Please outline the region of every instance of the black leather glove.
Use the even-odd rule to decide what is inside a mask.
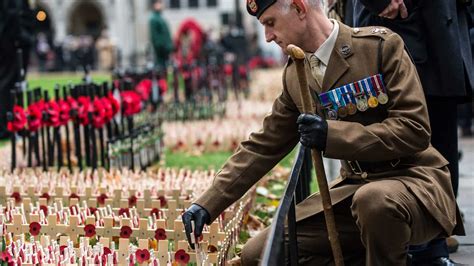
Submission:
[[[195,228],[194,229],[194,235],[196,239],[201,236],[203,230],[204,224],[210,224],[210,215],[207,210],[200,206],[196,204],[192,204],[182,216],[182,220],[185,228],[187,239],[192,249],[195,249],[194,245],[191,241],[192,226],[191,221],[194,221]]]
[[[326,147],[327,133],[328,129],[328,125],[326,121],[317,115],[306,114],[302,114],[297,118],[298,129],[300,136],[300,141],[303,146],[310,148],[316,149],[320,151],[324,151]]]

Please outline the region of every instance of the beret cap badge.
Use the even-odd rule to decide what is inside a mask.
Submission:
[[[247,3],[248,7],[251,12],[256,13],[258,9],[258,7],[255,1],[256,0],[248,0]]]

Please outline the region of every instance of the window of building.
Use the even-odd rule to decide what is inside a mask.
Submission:
[[[174,9],[179,9],[181,7],[180,2],[180,0],[170,0],[169,3],[169,8]]]
[[[199,6],[199,0],[188,0],[188,7],[191,8],[198,8]]]
[[[216,7],[217,5],[217,0],[207,0],[207,7]]]

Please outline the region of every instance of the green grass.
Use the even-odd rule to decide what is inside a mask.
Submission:
[[[181,152],[172,152],[166,149],[165,154],[165,166],[175,168],[188,168],[194,170],[198,170],[219,169],[224,163],[232,154],[231,152],[222,152],[206,153],[199,155],[191,155],[187,153]]]
[[[35,87],[40,87],[44,90],[48,90],[51,95],[56,84],[62,85],[66,85],[70,83],[75,84],[82,83],[83,73],[48,73],[44,74],[42,73],[36,74],[32,74],[27,77],[28,87],[32,89],[37,88]],[[111,75],[106,73],[91,73],[92,80],[97,83],[101,83],[104,81],[111,81]]]

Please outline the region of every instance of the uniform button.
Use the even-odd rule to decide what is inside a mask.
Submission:
[[[354,27],[353,32],[357,34],[358,33],[360,32],[360,28],[355,28]]]
[[[368,177],[368,173],[367,172],[363,172],[361,175],[362,178],[364,179]]]

